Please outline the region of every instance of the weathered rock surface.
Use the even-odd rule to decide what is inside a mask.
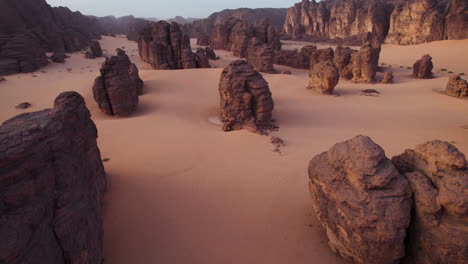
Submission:
[[[312,45],[303,46],[299,52],[297,49],[293,50],[281,50],[275,51],[274,63],[279,65],[283,65],[295,68],[302,69],[310,69],[310,60],[312,53],[316,50],[316,46]]]
[[[83,98],[75,92],[65,92],[58,96],[52,109],[19,115],[5,122],[0,128],[0,213],[0,263],[10,264],[17,263],[29,264],[42,263],[54,264],[77,263],[101,263],[103,259],[103,233],[102,210],[103,196],[106,186],[106,178],[96,140],[97,131]]]
[[[148,24],[141,32],[138,44],[140,58],[151,65],[153,69],[164,70],[179,69],[196,68],[197,66],[196,55],[191,50],[189,37],[183,33],[178,24],[174,22],[170,24],[164,21]]]
[[[331,41],[337,43],[345,43],[351,45],[362,45],[366,40],[362,38],[369,32],[375,34],[379,41],[383,41],[387,33],[389,25],[389,16],[393,9],[393,5],[386,1],[350,0],[327,0],[319,2],[304,0],[289,8],[283,30],[283,36],[291,39],[321,41]]]
[[[198,33],[196,37],[197,37],[197,45],[202,46],[208,46],[210,45],[210,41],[209,36],[203,33]]]
[[[420,60],[416,61],[413,66],[413,77],[423,79],[428,79],[433,77],[432,69],[433,69],[432,57],[428,54],[423,56]]]
[[[274,52],[272,48],[266,44],[261,42],[257,38],[253,38],[250,42],[248,47],[246,60],[248,64],[250,64],[256,71],[268,73],[275,73],[274,66],[273,67],[274,59]]]
[[[466,193],[468,189],[468,173],[467,162],[464,155],[454,146],[446,142],[435,140],[418,146],[413,150],[409,149],[402,154],[393,158],[393,162],[400,172],[404,173],[410,182],[414,195],[414,212],[408,241],[410,257],[407,263],[466,263],[468,259],[467,243],[468,231],[468,197]]]
[[[327,61],[322,61],[318,63],[314,64],[314,65],[309,76],[310,78],[308,88],[322,94],[333,94],[334,89],[338,83],[340,77],[338,68],[336,67],[331,59]]]
[[[382,78],[382,83],[386,84],[393,83],[393,72],[391,71],[387,72],[384,75],[383,80]]]
[[[200,48],[198,48],[196,54],[196,59],[198,67],[199,68],[211,68],[211,66],[209,62],[208,56],[206,54],[204,49]]]
[[[68,57],[65,53],[61,52],[59,52],[52,54],[50,58],[53,62],[58,63],[64,63],[66,58],[68,58]]]
[[[0,34],[0,74],[11,74],[21,72],[31,72],[39,68],[44,66],[48,63],[44,48],[40,45],[35,36],[29,33],[28,33],[2,37]]]
[[[350,140],[337,144],[327,151],[313,158],[310,162],[309,167],[310,189],[314,208],[322,225],[325,229],[330,247],[345,259],[353,263],[373,264],[398,263],[405,255],[405,246],[404,241],[407,229],[410,223],[411,201],[411,190],[407,179],[399,173],[392,163],[386,156],[382,148],[373,142],[370,138],[363,136],[358,136]]]
[[[334,52],[332,48],[327,48],[325,49],[317,49],[313,50],[310,56],[310,61],[309,65],[311,70],[316,64],[323,62],[327,62],[334,59]]]
[[[362,81],[371,83],[375,81],[375,76],[378,69],[378,63],[381,49],[381,45],[376,41],[368,40],[360,49],[359,51],[352,54],[349,64],[341,71],[341,76],[345,79],[356,81]]]
[[[142,95],[143,93],[144,83],[139,76],[139,71],[135,63],[132,63],[129,68],[128,74],[129,72],[130,77],[134,82],[136,85],[137,93],[138,95]]]
[[[337,46],[335,49],[334,56],[333,60],[337,68],[341,71],[350,63],[352,55],[353,54],[357,52],[357,50],[352,49],[348,47]]]
[[[210,47],[206,47],[205,49],[205,53],[208,59],[211,60],[215,60],[219,59],[216,54],[214,50]]]
[[[141,80],[135,70],[136,66],[132,65],[130,60],[123,50],[117,49],[117,55],[107,59],[100,69],[101,75],[94,81],[93,90],[94,98],[97,103],[99,108],[105,113],[109,115],[124,116],[128,116],[137,109],[138,101],[138,94],[141,93]]]
[[[267,130],[272,128],[272,113],[274,105],[271,93],[267,82],[263,79],[262,75],[257,72],[246,62],[242,60],[236,60],[223,70],[221,77],[219,86],[221,111],[221,120],[223,123],[223,130],[226,131],[245,129],[255,132],[263,133]]]
[[[406,45],[448,39],[461,39],[468,38],[468,2],[465,0],[449,0],[445,1],[433,0],[411,0],[407,1],[401,1],[396,7],[392,13],[390,19],[390,25],[388,35],[385,41],[387,43]]]
[[[103,52],[101,48],[100,43],[98,41],[94,40],[95,41],[92,41],[90,46],[90,50],[94,56],[95,57],[101,57],[103,56]]]
[[[452,75],[450,77],[446,87],[446,94],[452,96],[462,98],[468,97],[468,82],[457,75]]]

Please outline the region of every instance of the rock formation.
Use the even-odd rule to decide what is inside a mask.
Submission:
[[[35,36],[29,33],[17,34],[7,38],[0,38],[0,74],[11,74],[21,72],[31,72],[39,68],[44,66],[48,63],[45,51],[37,40]]]
[[[384,78],[382,79],[382,83],[386,84],[393,83],[393,73],[392,71],[388,71],[390,72],[387,72],[384,74]]]
[[[468,223],[468,198],[466,192],[468,188],[468,164],[463,154],[454,146],[446,142],[435,140],[418,146],[413,150],[409,149],[402,154],[393,158],[393,162],[400,172],[405,174],[411,185],[414,195],[414,211],[408,238],[409,251],[409,263],[466,263],[468,259],[467,251]]]
[[[17,263],[31,264],[36,263],[61,264],[70,263],[103,263],[103,234],[102,209],[103,197],[106,186],[106,178],[96,140],[97,131],[83,98],[75,92],[65,92],[58,96],[52,109],[22,114],[7,121],[0,127],[0,194],[1,198],[0,215],[0,263],[10,264]]]
[[[117,49],[117,56],[113,56],[104,63],[100,70],[101,74],[94,82],[93,90],[94,98],[97,103],[99,108],[105,113],[109,115],[123,116],[127,116],[136,110],[138,103],[138,94],[141,93],[141,79],[139,79],[137,71],[135,71],[136,66],[133,65],[123,50]]]
[[[341,77],[350,80],[358,81],[362,81],[371,83],[375,81],[375,76],[378,69],[378,63],[381,49],[381,45],[376,41],[368,40],[360,49],[359,51],[352,54],[349,64],[341,71]],[[371,40],[371,37],[367,38]]]
[[[198,67],[199,68],[211,68],[208,57],[206,54],[204,49],[200,48],[198,48],[196,54],[196,59]]]
[[[386,156],[382,148],[373,142],[370,138],[363,136],[358,136],[350,140],[337,144],[327,151],[313,158],[309,165],[310,191],[314,208],[322,225],[326,231],[328,242],[333,251],[337,253],[350,262],[366,264],[397,263],[405,256],[405,248],[404,241],[407,229],[410,223],[411,201],[411,190],[408,182],[404,176],[399,173],[392,163]]]
[[[217,58],[215,51],[210,47],[206,47],[205,49],[205,53],[208,59],[211,60],[216,60],[220,58],[218,56]]]
[[[337,46],[335,49],[333,61],[336,66],[339,70],[340,72],[350,63],[352,55],[353,54],[357,52],[357,50],[352,49],[348,47]]]
[[[411,0],[400,2],[391,14],[389,31],[385,42],[395,44],[407,45],[447,39],[461,39],[468,38],[468,2],[465,0],[449,0],[445,1],[433,0]]]
[[[164,70],[179,69],[196,68],[197,63],[195,54],[191,50],[189,36],[184,35],[178,24],[174,22],[170,24],[164,21],[161,21],[156,23],[152,23],[146,26],[140,33],[140,37],[138,44],[140,58],[151,65],[153,69]]]
[[[90,49],[94,57],[102,57],[103,55],[103,53],[99,42],[95,40],[91,42]]]
[[[66,58],[68,58],[68,57],[65,53],[61,52],[59,52],[52,54],[50,58],[53,62],[60,63],[64,63]]]
[[[208,46],[210,45],[210,41],[209,36],[203,33],[198,33],[196,37],[197,37],[197,45],[202,46]]]
[[[274,63],[279,65],[283,65],[295,68],[302,69],[310,69],[310,60],[312,53],[316,50],[316,46],[312,45],[303,46],[299,52],[297,49],[293,50],[281,50],[275,51]]]
[[[304,0],[289,8],[283,30],[283,36],[287,38],[318,41],[332,41],[336,43],[345,43],[351,45],[362,45],[365,41],[365,37],[368,32],[372,32],[377,37],[379,41],[383,41],[387,33],[389,25],[389,17],[394,5],[385,1],[351,0],[328,0],[319,2]]]
[[[339,76],[339,71],[330,58],[328,61],[322,61],[314,65],[309,76],[310,78],[309,83],[307,88],[315,91],[322,94],[333,94],[334,89],[338,83],[340,75]]]
[[[423,79],[428,79],[433,77],[432,69],[433,69],[432,57],[428,54],[423,56],[420,60],[416,61],[413,66],[413,77]]]
[[[226,68],[222,72],[219,86],[221,111],[221,120],[223,123],[223,131],[229,131],[243,129],[247,129],[255,132],[264,133],[273,127],[272,122],[272,113],[274,105],[271,93],[267,82],[263,79],[262,75],[257,72],[246,62],[241,60],[234,61]]]
[[[327,41],[337,43],[344,43],[350,45],[362,45],[365,41],[365,35],[369,32],[373,33],[379,42],[407,45],[446,39],[463,39],[468,38],[468,2],[464,0],[407,0],[403,1],[393,0],[334,0],[314,1],[304,0],[289,8],[283,30],[283,37],[299,40]]]
[[[310,56],[310,61],[309,65],[311,70],[314,66],[315,65],[321,62],[328,62],[329,60],[333,60],[334,56],[334,52],[332,48],[328,48],[324,49],[317,49],[313,50]]]
[[[132,63],[129,68],[128,74],[129,72],[130,77],[134,82],[136,85],[137,93],[138,95],[142,95],[143,93],[144,83],[139,76],[139,71],[135,63]]]
[[[468,82],[460,77],[459,75],[452,75],[450,77],[446,87],[446,94],[452,96],[462,98],[468,97]]]
[[[266,44],[261,42],[257,38],[253,38],[250,42],[248,47],[246,60],[248,64],[250,64],[256,71],[268,73],[275,73],[273,65],[274,61],[274,53],[273,49]]]

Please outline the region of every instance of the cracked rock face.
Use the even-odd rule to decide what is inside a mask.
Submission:
[[[333,251],[352,263],[373,264],[398,263],[405,255],[405,242],[406,230],[410,224],[411,200],[412,193],[407,179],[399,173],[393,164],[386,156],[382,148],[373,142],[370,138],[363,136],[358,136],[350,140],[337,144],[327,151],[314,157],[309,164],[310,191],[313,205],[320,221],[326,232],[329,244]]]
[[[452,75],[450,77],[446,87],[446,94],[452,96],[461,98],[465,98],[468,97],[468,82],[460,77],[459,75]]]
[[[386,84],[393,83],[393,71],[388,71],[390,72],[386,72],[384,75],[383,80],[382,78],[382,83]]]
[[[378,63],[380,55],[381,47],[380,43],[372,40],[368,40],[360,49],[359,51],[352,54],[350,60],[349,64],[341,71],[341,77],[349,80],[358,81],[362,81],[371,83],[375,81],[375,76],[377,72],[378,68]]]
[[[0,246],[0,263],[11,264],[17,263],[28,264],[42,263],[55,264],[78,263],[101,263],[103,259],[103,241],[102,202],[107,181],[96,140],[97,131],[83,98],[77,92],[66,92],[59,95],[55,101],[53,108],[37,112],[21,114],[3,123],[0,127]]]
[[[337,46],[335,50],[334,55],[333,61],[337,68],[341,71],[350,63],[352,55],[353,54],[358,51],[347,47]]]
[[[266,44],[259,42],[257,38],[253,38],[250,42],[248,48],[246,60],[254,69],[260,72],[270,73],[274,73],[274,65],[273,67],[274,59],[274,53],[273,49]]]
[[[409,181],[414,193],[414,217],[411,224],[409,238],[409,263],[466,263],[467,259],[468,215],[468,197],[466,192],[468,188],[468,164],[464,155],[454,146],[446,142],[436,140],[417,146],[414,150],[408,149],[402,154],[393,158],[393,162],[400,172],[405,174]]]
[[[275,51],[275,56],[274,63],[276,64],[283,65],[299,69],[310,69],[310,65],[312,53],[316,50],[316,46],[312,45],[308,45],[303,47],[302,47],[300,51],[296,50],[283,50]]]
[[[142,92],[142,82],[138,75],[138,71],[123,50],[117,49],[117,55],[107,59],[101,68],[101,75],[97,77],[94,83],[93,90],[94,98],[101,110],[108,115],[123,116],[128,116],[137,109],[138,101],[138,94]]]
[[[271,129],[272,125],[272,114],[274,107],[272,96],[268,84],[259,73],[252,68],[248,63],[242,60],[235,60],[228,67],[223,70],[219,85],[221,113],[221,119],[223,123],[223,130],[226,131],[245,129],[255,132],[261,132]]]
[[[432,69],[433,69],[432,57],[428,54],[426,54],[419,60],[414,63],[413,68],[413,77],[421,79],[429,79],[433,77]]]

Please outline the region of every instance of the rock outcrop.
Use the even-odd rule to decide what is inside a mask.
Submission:
[[[387,72],[384,75],[383,80],[382,78],[382,83],[386,84],[393,83],[393,72],[391,71]]]
[[[89,46],[91,40],[100,38],[101,31],[97,22],[93,19],[63,7],[52,8],[45,0],[0,0],[0,74],[9,74],[21,72],[31,72],[47,64],[45,51],[58,53],[73,52]]]
[[[275,73],[274,66],[273,67],[274,59],[274,52],[272,48],[266,44],[261,42],[257,38],[253,38],[250,42],[248,47],[246,61],[257,71],[267,73]]]
[[[50,58],[53,62],[58,63],[64,63],[66,58],[68,58],[68,57],[65,53],[61,52],[57,52],[53,54],[52,54]]]
[[[117,55],[107,59],[100,69],[101,75],[94,81],[93,90],[94,98],[97,103],[99,108],[105,113],[109,115],[122,116],[128,116],[137,109],[138,101],[138,94],[141,94],[142,82],[138,75],[135,64],[134,66],[123,50],[117,49]]]
[[[308,170],[310,181],[309,185],[313,204],[321,224],[325,228],[329,244],[333,251],[352,263],[373,264],[398,263],[405,255],[405,244],[406,230],[410,224],[411,198],[412,193],[407,179],[399,173],[393,164],[386,156],[382,148],[373,142],[370,138],[363,136],[358,136],[350,140],[337,144],[327,151],[313,158],[310,162]]]
[[[130,77],[134,82],[136,85],[137,93],[138,95],[142,95],[144,90],[144,83],[141,79],[139,75],[139,71],[135,63],[132,63],[129,68],[128,74],[129,72]]]
[[[92,53],[94,57],[101,57],[103,56],[103,52],[101,48],[99,41],[93,40],[90,46],[90,50]]]
[[[423,79],[429,79],[433,77],[432,69],[433,69],[432,57],[430,55],[426,54],[419,60],[414,63],[413,68],[413,77]]]
[[[274,63],[279,65],[283,65],[299,69],[310,69],[310,62],[312,53],[316,50],[316,46],[312,45],[303,46],[299,52],[297,49],[293,50],[281,50],[275,51]]]
[[[262,75],[257,72],[246,62],[242,60],[236,60],[223,70],[219,85],[221,113],[220,113],[224,131],[228,131],[244,129],[255,132],[264,133],[273,127],[272,122],[272,113],[274,105],[271,93],[267,82],[263,79]]]
[[[196,59],[198,68],[211,68],[208,57],[204,49],[200,48],[198,48],[196,54]]]
[[[378,69],[378,63],[380,55],[381,47],[379,43],[374,40],[368,40],[360,49],[359,51],[352,54],[349,64],[340,72],[341,76],[345,79],[356,81],[362,81],[371,83],[375,81],[375,76]],[[367,38],[371,39],[371,37]]]
[[[450,77],[445,90],[446,94],[452,96],[462,98],[468,97],[468,82],[460,77],[459,75],[452,75]]]
[[[0,128],[0,238],[0,263],[10,264],[17,263],[31,264],[36,263],[61,264],[70,263],[103,263],[103,197],[106,186],[106,177],[96,140],[97,131],[83,98],[75,92],[64,92],[56,98],[53,108],[37,112],[21,114],[5,122]]]
[[[327,0],[319,2],[304,0],[289,8],[283,30],[283,36],[287,38],[299,40],[330,41],[337,43],[344,43],[350,45],[362,45],[365,41],[365,37],[368,32],[374,33],[379,41],[383,41],[388,31],[390,14],[393,9],[393,5],[386,1],[352,0]]]
[[[327,48],[325,49],[317,49],[313,50],[310,56],[310,62],[309,64],[311,70],[316,64],[323,62],[327,62],[334,59],[334,52],[332,48]]]
[[[174,22],[170,24],[164,21],[161,21],[156,23],[152,23],[146,26],[140,33],[138,44],[140,58],[151,65],[153,69],[164,70],[195,68],[197,67],[196,55],[191,50],[189,37],[183,33],[178,24]]]
[[[352,49],[348,47],[337,46],[335,49],[334,56],[333,60],[336,66],[339,70],[340,72],[350,63],[352,55],[353,54],[357,52],[357,50]]]
[[[204,49],[206,55],[209,60],[215,60],[219,59],[216,54],[214,50],[210,47],[206,47],[205,50]]]
[[[468,2],[465,0],[448,0],[444,1],[434,0],[411,0],[400,2],[391,14],[389,31],[385,42],[388,43],[404,45],[415,44],[440,40],[451,39],[463,39],[468,38]]]
[[[338,83],[340,77],[338,68],[333,63],[332,59],[327,60],[319,62],[313,65],[309,76],[310,78],[308,86],[308,89],[311,89],[321,94],[333,94],[334,89]]]
[[[393,158],[393,162],[400,172],[405,174],[411,185],[414,195],[414,210],[408,242],[409,248],[409,263],[466,263],[468,259],[467,251],[468,223],[468,198],[466,192],[468,188],[468,164],[463,154],[454,146],[446,142],[436,140],[418,146],[413,150],[409,149],[402,154]]]

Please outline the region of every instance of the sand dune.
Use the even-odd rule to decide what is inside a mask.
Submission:
[[[397,155],[405,149],[432,139],[442,139],[453,143],[463,152],[468,154],[468,130],[461,127],[468,125],[468,101],[441,95],[449,76],[442,72],[430,80],[415,80],[410,77],[411,71],[405,68],[427,52],[432,55],[436,71],[441,68],[468,73],[468,40],[435,42],[412,46],[398,46],[384,45],[380,61],[392,66],[396,83],[388,85],[377,84],[371,85],[341,81],[335,90],[340,96],[317,95],[306,89],[308,71],[276,66],[278,70],[287,69],[292,71],[292,75],[264,75],[269,83],[275,102],[274,116],[281,129],[272,135],[280,137],[287,143],[280,154],[274,153],[268,137],[242,131],[224,133],[218,125],[209,122],[209,117],[216,116],[219,102],[218,85],[221,68],[166,71],[154,71],[138,60],[136,43],[120,38],[103,37],[101,44],[108,53],[123,45],[140,69],[140,76],[145,82],[145,94],[140,97],[139,110],[130,118],[112,118],[100,113],[92,98],[91,86],[103,59],[87,60],[83,54],[75,54],[64,64],[52,64],[33,74],[20,74],[8,76],[6,82],[0,83],[0,122],[26,111],[35,111],[51,106],[54,98],[62,91],[73,90],[80,92],[85,98],[99,132],[99,145],[103,158],[111,158],[105,165],[109,181],[105,217],[105,263],[119,264],[133,263],[343,263],[327,246],[325,235],[319,226],[311,207],[307,186],[307,167],[309,159],[336,143],[360,134],[368,135],[387,151],[387,156]],[[228,52],[217,51],[221,59],[212,64],[222,67],[234,59]],[[377,89],[381,94],[377,97],[360,96],[360,90],[367,88]],[[15,105],[25,101],[31,102],[32,107],[24,111],[15,109]]]

